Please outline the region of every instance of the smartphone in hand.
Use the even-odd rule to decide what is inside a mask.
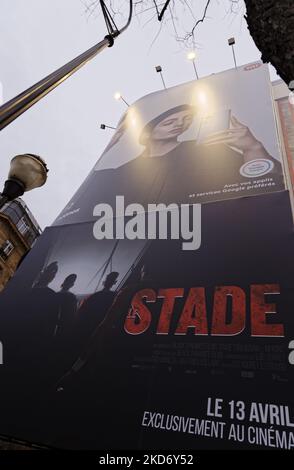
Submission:
[[[231,113],[231,109],[221,109],[210,113],[206,113],[202,116],[200,120],[198,129],[197,142],[201,143],[209,137],[210,135],[230,129]]]

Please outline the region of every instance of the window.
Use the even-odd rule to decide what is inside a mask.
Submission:
[[[27,222],[25,218],[26,217],[22,217],[17,224],[17,228],[19,232],[23,235],[30,229],[30,227]]]
[[[6,240],[3,244],[0,249],[0,255],[3,260],[6,260],[13,250],[14,249],[14,245],[8,240]]]

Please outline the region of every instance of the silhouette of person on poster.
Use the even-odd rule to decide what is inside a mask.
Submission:
[[[60,291],[57,293],[59,302],[59,313],[57,322],[54,334],[57,338],[57,336],[66,336],[70,334],[73,328],[76,319],[77,305],[77,298],[70,290],[74,285],[77,279],[77,275],[73,273],[66,277],[62,283]]]
[[[86,299],[78,311],[77,334],[80,345],[85,344],[95,330],[103,321],[108,311],[114,300],[116,293],[110,289],[116,284],[119,273],[117,272],[111,272],[106,277],[103,283],[103,289],[93,294]]]
[[[150,289],[154,283],[152,280],[147,264],[143,264],[140,269],[140,279],[136,282],[131,282],[124,287],[113,297],[114,299],[112,304],[106,313],[103,320],[94,331],[89,342],[84,349],[81,350],[79,356],[73,364],[70,370],[62,377],[57,385],[57,390],[63,390],[64,387],[68,387],[76,377],[78,371],[86,366],[91,359],[92,367],[97,368],[97,363],[101,363],[101,350],[105,351],[105,347],[113,349],[108,340],[109,336],[121,323],[125,318],[129,311],[129,315],[136,317],[137,313],[133,311],[129,310],[131,300],[134,294],[139,290],[148,286]],[[140,321],[140,318],[134,318],[134,321]],[[117,362],[120,358],[116,358]]]

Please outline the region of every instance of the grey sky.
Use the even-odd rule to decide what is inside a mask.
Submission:
[[[15,154],[27,152],[39,154],[45,159],[50,170],[46,186],[26,194],[24,198],[42,228],[50,224],[66,204],[90,171],[112,135],[110,131],[99,130],[100,122],[115,126],[125,109],[124,104],[113,99],[113,93],[119,89],[130,104],[144,95],[162,87],[159,75],[154,70],[155,65],[162,64],[166,86],[172,86],[194,79],[193,65],[186,60],[186,53],[174,39],[171,28],[164,29],[153,46],[151,45],[159,26],[153,21],[145,25],[149,17],[142,17],[140,21],[135,18],[129,30],[119,38],[113,48],[106,50],[54,91],[1,132],[0,139],[0,154],[2,163],[0,169],[0,184],[2,185],[7,175],[10,160]],[[3,86],[3,96],[6,101],[102,39],[106,33],[100,18],[95,15],[88,17],[83,2],[79,0],[2,0],[0,7],[0,80]],[[235,36],[237,41],[236,52],[239,65],[260,59],[260,55],[248,32],[242,9],[238,15],[227,14],[230,0],[219,1],[213,0],[208,19],[198,27],[197,42],[199,46],[197,64],[199,75],[204,76],[231,68],[233,63],[231,51],[227,44],[228,37]],[[205,1],[199,1],[196,16],[201,16]]]

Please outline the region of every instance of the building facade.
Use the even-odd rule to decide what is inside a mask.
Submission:
[[[5,205],[0,212],[0,291],[3,290],[4,286],[12,276],[23,258],[33,245],[38,236],[41,234],[41,230],[38,224],[26,205],[20,198],[19,198]]]
[[[278,80],[273,83],[273,90],[276,107],[277,118],[280,141],[284,158],[288,172],[288,187],[294,189],[294,105],[292,101],[289,97],[289,90],[282,80]]]

